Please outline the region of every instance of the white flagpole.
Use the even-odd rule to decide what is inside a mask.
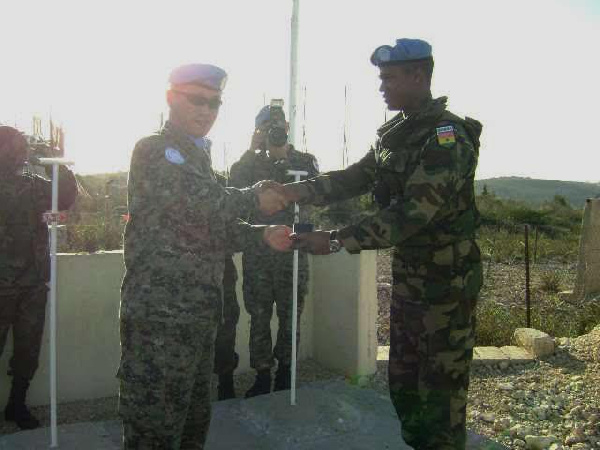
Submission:
[[[59,165],[72,165],[73,163],[62,158],[40,158],[38,162],[42,165],[51,165],[53,170],[52,183],[52,209],[49,222],[50,230],[50,290],[49,294],[50,300],[50,385],[51,407],[51,448],[58,448],[57,423],[57,384],[56,355],[56,304],[57,270],[57,239],[58,217],[58,201]]]
[[[289,110],[288,117],[290,126],[289,129],[289,142],[295,146],[296,146],[297,129],[297,105],[298,83],[298,47],[299,25],[299,0],[293,0],[293,4],[291,20],[291,33],[290,56],[290,81],[289,90]]]
[[[297,312],[298,306],[298,282],[299,258],[298,250],[295,248],[293,255],[293,294],[292,317],[292,344],[291,367],[291,396],[290,401],[292,406],[296,405],[296,381],[297,343],[297,338],[298,316]],[[288,170],[286,174],[294,176],[296,182],[300,181],[302,176],[308,176],[308,171],[300,171]],[[295,224],[299,223],[299,207],[298,203],[294,203],[294,222]]]
[[[293,0],[291,23],[290,58],[289,110],[288,116],[289,124],[288,142],[296,147],[297,125],[297,105],[298,83],[298,47],[299,25],[299,0]],[[297,343],[297,328],[298,317],[297,313],[298,305],[298,250],[294,250],[293,259],[293,294],[292,317],[292,344],[291,367],[291,396],[290,400],[292,406],[296,405],[296,377]],[[306,176],[309,174],[305,171],[295,171],[291,170],[286,173],[295,177],[295,181],[300,181],[301,176]],[[294,209],[294,223],[299,223],[299,205],[295,202]]]

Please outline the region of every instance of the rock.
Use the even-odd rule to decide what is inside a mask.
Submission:
[[[478,418],[483,421],[490,423],[494,423],[496,417],[494,413],[481,413]]]
[[[569,415],[574,418],[578,417],[582,412],[583,411],[583,407],[580,405],[574,407],[570,410]]]
[[[539,406],[541,407],[534,407],[533,412],[538,419],[541,420],[546,420],[548,413],[548,408],[543,406]]]
[[[499,389],[505,391],[513,391],[515,388],[514,384],[510,382],[505,382],[507,383],[499,383],[498,386]]]
[[[541,331],[530,328],[517,328],[514,333],[515,342],[520,346],[532,353],[534,357],[538,358],[552,355],[554,352],[554,341],[548,334]]]
[[[502,431],[509,428],[510,426],[510,420],[507,418],[500,418],[502,419],[497,419],[494,423],[494,430],[497,431]]]
[[[479,365],[483,365],[490,366],[498,364],[503,361],[507,358],[503,352],[497,347],[487,346],[489,347],[475,347],[473,350],[473,359],[472,364],[476,366]],[[489,367],[490,370],[493,367]]]
[[[564,450],[565,448],[564,446],[558,443],[553,443],[549,448],[549,450]]]
[[[589,450],[590,447],[587,444],[583,443],[578,443],[571,446],[571,450]]]
[[[522,439],[526,437],[525,436],[529,435],[533,432],[532,431],[531,427],[520,424],[518,424],[510,428],[509,432],[512,438],[520,438]]]
[[[553,436],[539,436],[529,435],[525,437],[525,439],[527,445],[527,449],[532,450],[545,450],[551,445],[557,441],[557,438]]]
[[[510,365],[508,361],[501,361],[499,364],[499,368],[502,370],[504,370],[508,369]]]
[[[514,449],[515,448],[525,448],[527,444],[526,443],[526,442],[521,439],[515,439],[513,442]]]
[[[565,445],[571,446],[578,443],[582,442],[585,439],[578,435],[570,434],[572,435],[567,436],[567,437],[564,442]]]
[[[595,425],[597,422],[598,424],[599,417],[597,414],[593,414],[593,413],[589,415],[587,419],[588,420],[588,424]]]

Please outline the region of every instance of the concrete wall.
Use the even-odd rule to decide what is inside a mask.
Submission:
[[[120,285],[124,269],[121,251],[92,254],[61,254],[58,258],[57,355],[58,363],[58,401],[71,401],[117,395],[118,385],[115,376],[120,357],[118,316],[120,295]],[[343,251],[337,255],[311,260],[311,281],[300,326],[302,336],[298,358],[303,359],[318,354],[318,358],[324,365],[341,369],[351,374],[374,372],[375,359],[372,347],[376,333],[376,299],[374,254],[352,257]],[[33,381],[28,398],[31,405],[47,404],[49,400],[49,372],[48,363],[49,321],[47,321],[40,358],[40,367]],[[240,356],[239,372],[250,370],[248,348],[250,319],[243,305],[241,269],[239,275],[237,290],[241,308],[236,348]],[[10,338],[0,360],[0,405],[5,404],[11,379],[6,375],[9,358],[12,352],[12,342]],[[276,337],[277,321],[275,316],[272,322],[273,341]],[[241,255],[235,255],[236,265],[241,268]],[[344,321],[344,326],[336,328],[334,323]],[[365,358],[373,358],[372,364],[363,362]],[[314,302],[318,298],[318,312]],[[338,309],[344,306],[343,315]],[[362,279],[370,277],[370,283]]]
[[[577,277],[574,292],[574,298],[581,299],[596,294],[600,294],[600,199],[587,199],[583,218],[580,245]]]
[[[377,347],[376,252],[372,251],[353,256],[343,251],[337,254],[313,258],[312,287],[314,314],[314,358],[323,365],[343,372],[348,376],[375,374],[376,369]]]

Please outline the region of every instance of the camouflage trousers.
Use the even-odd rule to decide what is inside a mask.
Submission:
[[[210,395],[214,356],[214,346],[217,323],[216,320],[201,319],[193,323],[170,323],[121,320],[121,363],[118,375],[120,379],[119,414],[123,421],[124,450],[151,450],[204,449],[211,417]]]
[[[395,254],[393,262],[394,280],[390,319],[389,387],[391,399],[401,422],[403,437],[408,444],[419,450],[464,450],[466,443],[466,407],[470,365],[473,353],[475,324],[475,308],[482,281],[482,273],[479,250],[473,241],[465,241],[431,253],[415,257]]]
[[[13,339],[13,353],[9,365],[9,374],[29,380],[33,378],[38,367],[41,344],[45,321],[45,315],[47,296],[47,288],[45,284],[41,286],[7,291],[0,290],[0,355],[2,354],[5,346],[9,329],[12,327]]]
[[[236,329],[239,319],[240,313],[240,309],[236,293],[237,271],[232,259],[230,258],[226,260],[223,281],[223,316],[221,321],[218,326],[215,347],[214,373],[219,375],[233,372],[237,368],[239,360],[239,355],[235,352],[236,334]]]
[[[261,254],[243,253],[243,286],[245,307],[251,317],[250,342],[250,366],[258,371],[269,369],[274,366],[274,357],[282,365],[291,365],[292,337],[293,269],[293,254],[269,252],[268,254]],[[300,328],[299,323],[304,304],[304,298],[308,281],[308,262],[306,254],[299,252],[298,288],[298,311],[297,345],[300,341]],[[273,349],[270,325],[275,303],[279,324],[276,344]]]

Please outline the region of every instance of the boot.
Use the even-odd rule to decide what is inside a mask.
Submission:
[[[25,404],[26,395],[29,387],[29,381],[23,378],[14,376],[8,403],[5,409],[5,420],[16,422],[17,426],[22,429],[32,429],[40,427],[40,422],[33,416],[31,414]]]
[[[289,365],[279,365],[276,374],[274,385],[274,391],[289,390],[291,389],[291,371]]]
[[[218,400],[226,400],[236,398],[233,377],[233,373],[232,372],[228,373],[219,375],[218,392]]]
[[[271,390],[271,374],[270,369],[266,369],[257,372],[256,378],[253,386],[246,392],[245,397],[248,398],[254,397],[260,395],[269,394]]]

